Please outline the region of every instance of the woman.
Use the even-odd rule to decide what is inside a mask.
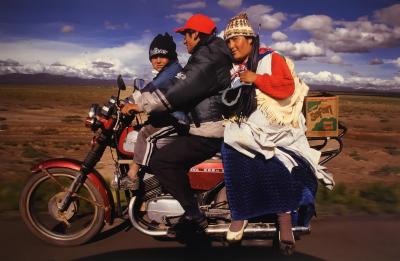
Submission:
[[[305,136],[305,120],[301,113],[301,106],[307,90],[296,89],[292,75],[283,57],[271,49],[259,48],[259,40],[250,25],[246,14],[240,14],[231,19],[224,33],[224,38],[232,54],[234,62],[231,74],[232,86],[224,93],[223,100],[227,107],[227,117],[224,135],[224,143],[221,149],[225,172],[225,180],[229,205],[231,210],[232,222],[227,233],[227,241],[240,241],[248,219],[276,213],[278,222],[280,247],[284,254],[291,254],[294,249],[295,240],[292,231],[292,212],[303,206],[310,217],[314,211],[313,202],[317,186],[314,174],[318,171],[319,152],[311,149]],[[304,223],[308,223],[309,217],[306,217]]]

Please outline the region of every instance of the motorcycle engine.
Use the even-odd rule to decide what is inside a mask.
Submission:
[[[159,223],[165,223],[166,217],[176,217],[184,214],[184,211],[179,202],[170,196],[162,196],[154,199],[149,200],[147,203],[147,215],[150,220]]]

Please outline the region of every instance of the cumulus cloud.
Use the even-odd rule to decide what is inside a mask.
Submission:
[[[230,9],[234,9],[240,7],[242,3],[242,0],[219,0],[218,3],[220,6]]]
[[[398,59],[393,59],[389,60],[391,59],[387,60],[384,60],[385,63],[393,64],[397,66],[398,67],[400,67],[400,57],[396,58]]]
[[[15,66],[20,66],[22,65],[18,62],[12,59],[9,59],[5,60],[0,60],[0,67]]]
[[[151,72],[151,67],[148,58],[148,43],[136,42],[129,42],[123,45],[110,48],[95,48],[77,44],[44,40],[27,40],[10,43],[8,42],[0,42],[0,50],[1,48],[0,58],[1,64],[6,64],[10,66],[0,66],[0,74],[13,73],[44,73],[59,74],[84,78],[93,78],[114,79],[118,74],[129,75],[136,77],[149,78],[145,72]],[[13,60],[9,59],[4,55],[12,55]]]
[[[299,60],[304,59],[308,57],[313,57],[324,56],[325,54],[324,49],[318,46],[313,42],[309,42],[303,41],[299,43],[294,43],[294,44],[288,41],[284,41],[286,42],[278,42],[273,44],[272,47],[275,50],[279,51],[295,60]]]
[[[328,56],[327,62],[331,64],[343,64],[343,62],[342,58],[338,55],[333,55],[329,57]]]
[[[375,59],[370,60],[369,64],[372,65],[378,65],[383,64],[383,61],[382,60],[378,58],[373,58]]]
[[[170,15],[167,15],[166,18],[173,19],[178,23],[181,24],[185,23],[187,19],[193,15],[193,13],[189,12],[183,12],[181,13],[174,14]]]
[[[113,23],[109,21],[105,21],[104,24],[105,29],[110,30],[116,30],[125,29],[129,29],[130,27],[128,23],[118,24]]]
[[[92,62],[93,67],[97,68],[101,68],[108,69],[113,67],[114,65],[111,63],[109,63],[100,61],[98,62]]]
[[[329,17],[325,15],[310,15],[305,17],[299,18],[292,24],[290,28],[294,30],[304,30],[316,33],[319,32],[330,32],[332,29],[332,24],[333,20]]]
[[[271,35],[272,40],[275,41],[281,42],[282,41],[286,41],[288,38],[289,37],[285,34],[279,31],[275,31],[277,32],[273,32]]]
[[[287,15],[281,12],[270,14],[273,10],[274,9],[270,6],[261,4],[259,4],[251,6],[244,10],[248,15],[249,19],[253,26],[253,28],[257,28],[260,24],[261,25],[261,29],[270,30],[274,30],[278,28],[282,25],[282,22],[286,20],[287,16]]]
[[[375,11],[374,14],[375,19],[385,24],[391,25],[394,26],[400,26],[400,4],[395,4],[395,5]]]
[[[202,1],[198,1],[194,2],[188,3],[177,5],[176,8],[179,9],[194,9],[205,8],[207,6],[206,2]]]
[[[399,16],[397,11],[400,5],[394,5],[394,6],[376,11],[375,13],[376,21],[371,21],[366,17],[361,17],[355,21],[334,21],[330,17],[323,15],[311,15],[297,19],[290,27],[293,30],[305,30],[310,32],[314,41],[335,52],[341,52],[356,53],[369,52],[371,49],[396,47],[400,45],[400,26],[398,26]]]
[[[391,79],[384,79],[372,77],[363,77],[356,74],[349,77],[344,77],[340,74],[333,73],[328,71],[322,71],[317,73],[309,72],[302,72],[298,73],[299,77],[303,80],[308,84],[324,85],[328,85],[345,86],[359,88],[364,88],[381,89],[386,90],[395,89],[400,90],[400,77],[394,77]]]
[[[70,25],[64,25],[63,27],[62,25],[61,32],[65,33],[69,33],[74,31],[74,27]]]

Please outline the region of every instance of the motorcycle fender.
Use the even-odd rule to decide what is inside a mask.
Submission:
[[[105,211],[105,218],[107,223],[111,224],[113,220],[114,207],[114,203],[111,191],[109,189],[103,177],[94,168],[93,171],[89,173],[87,177],[95,186],[101,195],[103,200]],[[50,159],[39,163],[32,167],[31,170],[32,173],[39,173],[42,169],[61,168],[66,168],[71,169],[76,171],[80,171],[82,162],[74,159],[66,158],[58,158],[54,159]]]

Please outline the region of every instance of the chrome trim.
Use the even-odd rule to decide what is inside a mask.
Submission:
[[[167,236],[168,233],[167,230],[165,230],[159,231],[161,230],[156,231],[152,230],[148,230],[144,228],[139,225],[134,217],[133,212],[134,214],[134,202],[135,204],[136,197],[134,197],[130,200],[128,212],[130,220],[134,228],[135,228],[140,232],[147,235],[152,236],[158,236],[160,237]]]
[[[249,223],[244,232],[244,236],[250,238],[253,236],[263,238],[271,238],[276,234],[277,230],[274,223]],[[129,204],[129,208],[128,212],[130,220],[132,224],[136,229],[142,233],[150,236],[159,237],[164,237],[168,236],[168,230],[157,230],[159,231],[149,230],[144,228],[139,225],[133,215],[133,210],[136,197],[133,197]],[[229,224],[219,224],[217,225],[209,225],[205,231],[206,234],[210,235],[214,235],[224,236],[229,228]],[[293,232],[297,235],[305,235],[311,233],[311,227],[296,226],[292,228]]]

